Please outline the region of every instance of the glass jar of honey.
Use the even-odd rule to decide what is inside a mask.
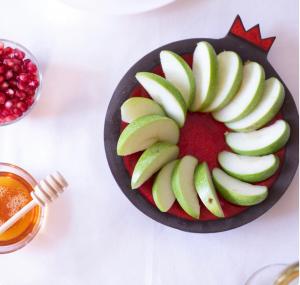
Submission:
[[[33,177],[24,170],[17,166],[6,163],[0,163],[0,225],[1,225],[32,200],[31,193],[37,183]],[[20,249],[30,242],[36,235],[43,224],[45,209],[38,206],[36,206],[23,217],[4,233],[0,234],[0,254],[7,253]]]

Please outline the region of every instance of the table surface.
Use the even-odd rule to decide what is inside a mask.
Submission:
[[[270,61],[287,85],[294,97],[298,102],[298,0],[285,1],[259,0],[250,1],[179,0],[163,8],[136,15],[126,16],[103,15],[100,11],[85,11],[73,9],[59,1],[49,0],[11,0],[4,3],[0,19],[1,37],[17,41],[29,48],[39,60],[43,75],[43,86],[40,100],[30,115],[16,124],[0,128],[0,160],[16,164],[26,169],[39,179],[58,168],[67,178],[71,186],[61,199],[49,207],[47,221],[41,233],[26,247],[14,253],[0,256],[0,285],[103,284],[162,285],[175,284],[236,285],[244,284],[249,276],[260,267],[268,264],[294,262],[298,257],[298,177],[294,179],[287,192],[277,204],[264,215],[251,223],[231,231],[214,234],[194,234],[182,232],[156,223],[137,210],[126,198],[119,189],[111,174],[106,161],[103,142],[103,127],[106,110],[115,87],[128,68],[145,54],[164,44],[185,38],[202,37],[220,38],[226,34],[236,15],[240,14],[247,29],[260,22],[263,37],[278,36],[269,54]]]

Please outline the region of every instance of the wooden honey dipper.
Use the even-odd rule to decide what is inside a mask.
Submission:
[[[10,218],[3,224],[0,227],[0,235],[12,226],[21,218],[33,208],[38,205],[44,207],[49,203],[50,203],[57,199],[61,193],[63,193],[65,189],[68,185],[67,181],[64,178],[59,172],[56,172],[47,176],[45,179],[41,180],[39,184],[36,185],[31,193],[32,200],[21,209],[14,215]]]

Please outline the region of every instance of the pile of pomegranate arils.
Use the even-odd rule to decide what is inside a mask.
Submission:
[[[34,102],[35,98],[35,92],[39,85],[39,78],[37,66],[29,59],[26,59],[26,55],[22,50],[6,46],[0,41],[0,125],[6,123],[13,121],[22,116]]]

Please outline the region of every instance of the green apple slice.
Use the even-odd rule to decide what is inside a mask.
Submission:
[[[196,86],[196,91],[194,99],[190,107],[190,111],[202,111],[210,105],[213,100],[215,96],[215,92],[217,85],[217,71],[218,67],[217,62],[217,58],[216,54],[212,45],[205,41],[203,41],[198,43],[193,55],[193,70]]]
[[[278,157],[272,154],[264,156],[248,156],[235,154],[227,151],[224,151],[218,154],[218,160],[221,166],[225,172],[234,177],[246,182],[259,182],[264,180],[270,177],[275,173],[279,166],[279,161]]]
[[[206,162],[200,164],[196,167],[195,174],[195,184],[197,192],[201,200],[208,210],[213,214],[218,217],[224,217],[224,214],[217,195],[214,185],[212,181],[210,172]]]
[[[122,104],[121,109],[121,115],[122,121],[129,123],[130,123],[140,117],[147,115],[159,115],[164,116],[165,114],[162,107],[152,99],[141,97],[133,97],[128,99]]]
[[[235,152],[239,154],[254,156],[271,154],[277,151],[285,145],[289,138],[290,134],[290,128],[288,124],[283,120],[279,120],[271,125],[256,131],[245,133],[238,133],[230,132],[225,134],[225,139],[228,146]]]
[[[172,177],[172,188],[176,199],[184,211],[189,215],[196,219],[200,218],[200,206],[195,187],[194,180],[194,175],[195,169],[198,163],[197,159],[192,156],[184,156],[179,162],[176,166],[173,172]]]
[[[241,85],[243,74],[243,64],[241,59],[238,54],[232,51],[224,51],[217,55],[218,67],[218,82],[215,97],[209,106],[202,111],[206,112],[210,112],[219,110],[229,103],[236,94]]]
[[[139,82],[145,89],[153,99],[163,107],[168,116],[175,120],[181,128],[183,126],[185,121],[186,115],[186,105],[184,100],[182,96],[176,87],[175,87],[168,81],[162,77],[153,73],[147,72],[137,72],[136,77]]]
[[[158,142],[151,146],[146,150],[143,153],[140,157],[135,167],[132,175],[131,184],[132,189],[135,189],[139,187],[155,173],[162,167],[169,162],[177,158],[179,151],[178,146],[169,143],[163,142]]]
[[[172,119],[165,117],[157,115],[147,115],[139,118],[132,122],[124,129],[119,138],[117,145],[117,155],[123,156],[131,154],[139,151],[144,150],[149,147],[156,142],[161,141],[170,142],[168,143],[177,144],[179,137],[179,129],[176,123]]]
[[[284,88],[280,81],[273,77],[265,81],[264,89],[263,94],[261,100],[253,111],[245,117],[243,119],[226,124],[227,127],[233,130],[238,131],[251,131],[259,128],[266,124],[273,119],[280,109],[284,100]]]
[[[226,200],[234,204],[242,206],[250,206],[255,205],[263,201],[267,197],[268,193],[268,189],[266,186],[254,185],[244,182],[230,176],[220,169],[216,168],[212,170],[213,180],[218,191],[223,197]]]
[[[225,107],[218,111],[212,113],[214,118],[218,121],[223,122],[230,122],[238,120],[243,118],[249,114],[256,106],[260,100],[263,89],[265,76],[264,70],[261,65],[255,62],[248,62],[244,65],[243,72],[243,79],[240,88],[237,93],[231,101]]]
[[[179,160],[175,160],[170,162],[163,167],[159,172],[156,177],[152,188],[152,193],[154,201],[156,205],[161,212],[167,212],[172,206],[175,201],[175,197],[172,188],[171,180],[173,171]]]
[[[171,51],[163,50],[165,51],[161,51],[160,56],[161,65],[165,76],[167,80],[173,84],[180,92],[185,102],[187,107],[189,107],[194,98],[195,92],[195,82],[193,73],[190,67],[182,57],[175,53]]]

